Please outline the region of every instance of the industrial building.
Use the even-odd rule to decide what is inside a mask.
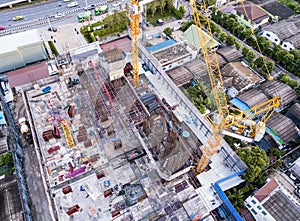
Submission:
[[[0,39],[1,50],[0,53],[0,73],[2,73],[19,68],[23,67],[29,64],[43,60],[47,59],[47,55],[43,45],[43,40],[39,34],[37,29],[33,30],[29,30],[24,32],[3,36]]]

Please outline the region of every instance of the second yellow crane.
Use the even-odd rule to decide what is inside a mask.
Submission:
[[[133,9],[130,13],[130,23],[132,42],[132,56],[133,76],[133,84],[135,87],[139,87],[140,83],[139,78],[139,72],[138,53],[138,39],[140,32],[140,16],[139,12],[140,10],[139,1],[137,0],[131,0],[131,4],[133,8]]]
[[[211,52],[212,56],[209,56],[209,49],[206,44],[206,40],[202,32],[204,28],[200,21],[201,19],[201,13],[204,14],[204,18],[206,25],[206,30],[212,39],[213,35],[211,31],[210,22],[206,12],[206,6],[205,1],[202,1],[200,5],[200,10],[198,10],[196,0],[190,0],[192,10],[195,24],[198,32],[198,38],[200,42],[202,53],[210,80],[213,94],[218,113],[215,116],[211,123],[213,124],[213,131],[212,136],[204,146],[202,149],[202,155],[196,167],[196,173],[202,173],[208,165],[211,158],[217,151],[220,146],[224,134],[226,134],[249,142],[255,139],[259,139],[264,132],[263,130],[266,122],[274,111],[274,108],[279,107],[280,103],[279,97],[274,98],[253,108],[246,112],[241,112],[238,114],[230,114],[227,105],[227,101],[222,79],[220,68],[218,64],[218,58],[215,50]],[[251,121],[253,117],[257,116],[262,115],[264,116],[256,123],[255,121]],[[213,59],[213,62],[210,60]]]

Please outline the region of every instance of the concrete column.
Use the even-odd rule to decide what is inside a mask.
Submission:
[[[31,0],[28,0],[29,3],[31,3]]]
[[[12,8],[12,4],[10,4],[9,7]]]

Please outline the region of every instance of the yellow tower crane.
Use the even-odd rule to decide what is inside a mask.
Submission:
[[[278,96],[245,112],[241,112],[238,114],[230,114],[227,104],[226,96],[219,65],[217,55],[215,50],[211,52],[213,56],[209,56],[210,49],[207,48],[205,36],[202,33],[203,29],[203,25],[200,23],[201,13],[204,14],[205,22],[207,25],[206,30],[211,38],[213,37],[210,25],[210,21],[206,13],[206,6],[205,1],[202,1],[200,10],[198,10],[196,0],[190,0],[192,10],[196,27],[198,32],[198,36],[202,50],[202,54],[206,65],[211,84],[213,96],[215,101],[218,113],[211,122],[213,125],[213,131],[212,136],[204,146],[202,150],[202,155],[196,167],[196,173],[200,173],[204,171],[208,164],[211,158],[217,151],[221,143],[222,137],[226,134],[242,139],[247,137],[247,136],[253,139],[262,130],[270,116],[274,112],[273,108],[277,107],[281,104]],[[249,120],[260,114],[265,114],[258,123],[249,123]],[[249,129],[249,133],[245,135],[245,132]],[[236,131],[233,130],[235,125],[237,129]],[[248,141],[247,139],[243,139]]]
[[[133,76],[133,84],[135,87],[139,87],[140,83],[139,78],[139,72],[138,53],[138,39],[140,32],[140,17],[139,13],[140,9],[139,2],[138,0],[131,0],[132,7],[133,9],[130,13],[130,23],[132,42],[132,56]]]

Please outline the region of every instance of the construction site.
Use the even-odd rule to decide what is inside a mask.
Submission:
[[[153,56],[141,45],[140,54],[143,60],[139,59],[139,86],[134,86],[133,75],[132,56],[116,46],[103,50],[97,45],[90,45],[70,51],[71,63],[62,66],[63,73],[51,81],[37,81],[31,89],[25,91],[23,95],[27,103],[29,123],[33,131],[34,143],[39,154],[45,183],[53,209],[55,218],[59,220],[171,220],[212,220],[225,214],[229,217],[233,215],[230,206],[224,204],[224,191],[244,181],[238,176],[246,169],[245,165],[224,141],[219,153],[211,158],[210,169],[198,175],[192,170],[202,156],[201,149],[211,135],[211,127],[203,117],[156,62]],[[174,50],[170,48],[171,57]]]

